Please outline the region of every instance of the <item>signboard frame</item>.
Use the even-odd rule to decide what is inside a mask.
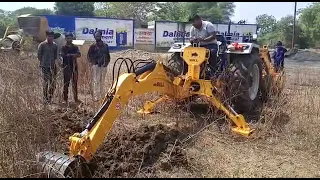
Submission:
[[[159,29],[157,29],[161,23],[168,23],[177,24],[177,30],[174,31],[180,30],[179,29],[179,24],[185,24],[184,27],[185,25],[184,33],[186,34],[190,31],[191,23],[182,22],[174,21],[154,21],[154,24],[152,24],[154,27],[155,34],[154,41],[154,47],[155,49],[160,48],[168,48],[171,46],[158,46],[159,40],[157,36],[157,33],[159,36]],[[258,28],[258,24],[231,24],[231,28],[232,30],[232,27],[241,26],[252,26],[253,29],[254,27],[254,33],[257,33],[259,26]],[[226,23],[221,23],[217,24],[213,23],[216,27],[217,30],[219,30],[219,25],[222,26],[226,26],[227,28],[225,29],[228,29],[228,25],[230,24]],[[241,39],[242,41],[243,36],[244,35],[240,34],[237,36],[234,37],[238,37],[239,42]],[[188,39],[189,38],[185,38],[185,43]],[[233,31],[230,31],[230,32],[231,33]],[[171,43],[174,43],[174,39],[173,42]],[[176,33],[173,34],[176,35]],[[169,42],[168,44],[170,44]]]
[[[58,24],[60,25],[65,23],[62,21],[66,21],[71,24],[72,24],[73,28],[71,32],[75,35],[76,39],[78,39],[78,37],[76,37],[76,20],[77,18],[92,19],[106,20],[122,21],[131,21],[132,25],[131,31],[132,33],[132,37],[128,37],[131,39],[132,38],[131,42],[132,42],[130,46],[129,45],[125,46],[111,46],[109,45],[110,50],[116,50],[132,48],[134,47],[135,29],[134,25],[135,23],[134,19],[113,18],[105,17],[100,17],[80,16],[74,16],[56,15],[40,15],[47,18],[50,29],[63,33],[70,32],[69,29],[70,29],[69,27],[67,31],[62,30],[66,27],[53,27],[52,28],[53,24]],[[88,42],[92,42],[94,41],[90,41],[86,40]]]

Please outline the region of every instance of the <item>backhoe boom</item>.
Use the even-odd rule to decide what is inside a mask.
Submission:
[[[145,73],[148,74],[143,78],[137,79],[135,73],[129,73],[123,74],[119,77],[118,82],[116,87],[113,87],[114,94],[107,97],[105,102],[102,107],[94,117],[92,121],[88,125],[83,133],[77,133],[70,137],[71,144],[70,149],[71,156],[80,155],[88,161],[92,158],[92,156],[96,151],[102,142],[105,136],[110,130],[115,120],[119,115],[123,107],[127,104],[131,97],[142,94],[156,91],[165,94],[170,97],[177,98],[175,92],[181,92],[182,87],[174,85],[168,76],[167,76],[162,64],[158,63],[155,67],[153,71]]]
[[[97,150],[112,127],[114,122],[119,115],[122,109],[129,101],[131,97],[152,92],[160,92],[165,96],[154,102],[147,102],[141,112],[151,113],[155,103],[161,102],[167,100],[168,98],[176,100],[184,100],[194,95],[206,100],[219,110],[224,112],[235,125],[232,130],[237,133],[246,136],[250,135],[253,131],[246,123],[244,117],[233,110],[230,105],[221,102],[217,95],[214,93],[216,89],[211,80],[200,79],[200,66],[208,60],[209,56],[209,52],[205,48],[193,47],[189,47],[185,49],[183,56],[188,66],[188,72],[185,77],[179,76],[172,79],[167,74],[169,70],[162,62],[151,63],[132,73],[127,73],[120,75],[107,94],[103,102],[102,106],[86,127],[81,133],[76,133],[69,138],[71,143],[69,156],[46,152],[41,155],[46,157],[38,159],[43,162],[41,168],[49,172],[52,177],[52,168],[47,167],[57,167],[57,174],[62,174],[63,176],[80,177],[77,175],[73,174],[77,169],[83,169],[83,162],[88,163],[93,157]],[[78,168],[77,164],[82,167]]]

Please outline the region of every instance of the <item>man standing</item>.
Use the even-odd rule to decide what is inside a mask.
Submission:
[[[63,59],[63,83],[64,81],[63,90],[63,95],[64,101],[67,105],[68,101],[68,90],[71,79],[72,81],[72,87],[74,99],[75,102],[77,103],[81,102],[78,99],[78,87],[77,89],[78,71],[77,60],[81,55],[81,54],[78,47],[72,43],[73,38],[73,34],[68,32],[65,36],[66,40],[66,45],[62,46],[61,51],[61,55]]]
[[[43,91],[44,99],[45,103],[51,103],[55,88],[55,80],[57,71],[56,66],[56,62],[58,50],[56,43],[53,42],[54,36],[54,32],[52,31],[46,31],[46,36],[47,36],[46,40],[40,43],[38,47],[38,59],[40,62],[40,68],[42,69],[43,81]]]
[[[102,34],[99,30],[94,35],[96,42],[90,46],[89,50],[88,51],[88,59],[91,64],[92,68],[93,78],[93,95],[94,101],[98,101],[99,100],[105,95],[104,88],[105,84],[104,84],[106,72],[106,68],[110,61],[110,57],[109,48],[107,44],[106,44],[101,40]]]
[[[196,15],[195,15],[189,19],[192,23],[192,26],[190,30],[190,42],[193,43],[199,43],[200,46],[208,49],[211,51],[210,52],[209,64],[214,71],[216,69],[217,59],[217,51],[218,47],[216,37],[216,32],[214,26],[211,22],[207,21],[203,21],[200,16]]]
[[[273,56],[274,61],[274,65],[276,72],[280,72],[278,71],[283,70],[284,66],[284,60],[286,51],[287,52],[286,48],[284,48],[281,41],[278,41],[276,45],[276,46]]]

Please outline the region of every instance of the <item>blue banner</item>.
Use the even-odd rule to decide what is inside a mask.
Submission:
[[[78,17],[74,16],[54,15],[43,15],[47,20],[50,30],[55,31],[53,32],[65,34],[69,32],[73,33],[76,39],[80,39],[85,40],[90,42],[94,42],[94,38],[93,35],[98,29],[102,30],[103,38],[105,34],[106,41],[109,45],[109,50],[117,50],[126,49],[134,46],[134,31],[133,26],[134,22],[130,19],[123,22],[118,22],[126,19],[113,19],[101,17]],[[128,28],[130,28],[129,33],[127,31]],[[98,21],[104,21],[102,22],[96,22]],[[107,24],[104,23],[107,22]]]
[[[64,33],[70,32],[74,33],[75,31],[75,17],[73,16],[54,15],[44,15],[47,19],[50,30],[55,31],[53,32],[61,33],[66,34]]]

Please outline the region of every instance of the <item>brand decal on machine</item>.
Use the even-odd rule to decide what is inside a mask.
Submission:
[[[164,87],[164,83],[162,82],[157,82],[153,84],[153,86],[160,87]]]

